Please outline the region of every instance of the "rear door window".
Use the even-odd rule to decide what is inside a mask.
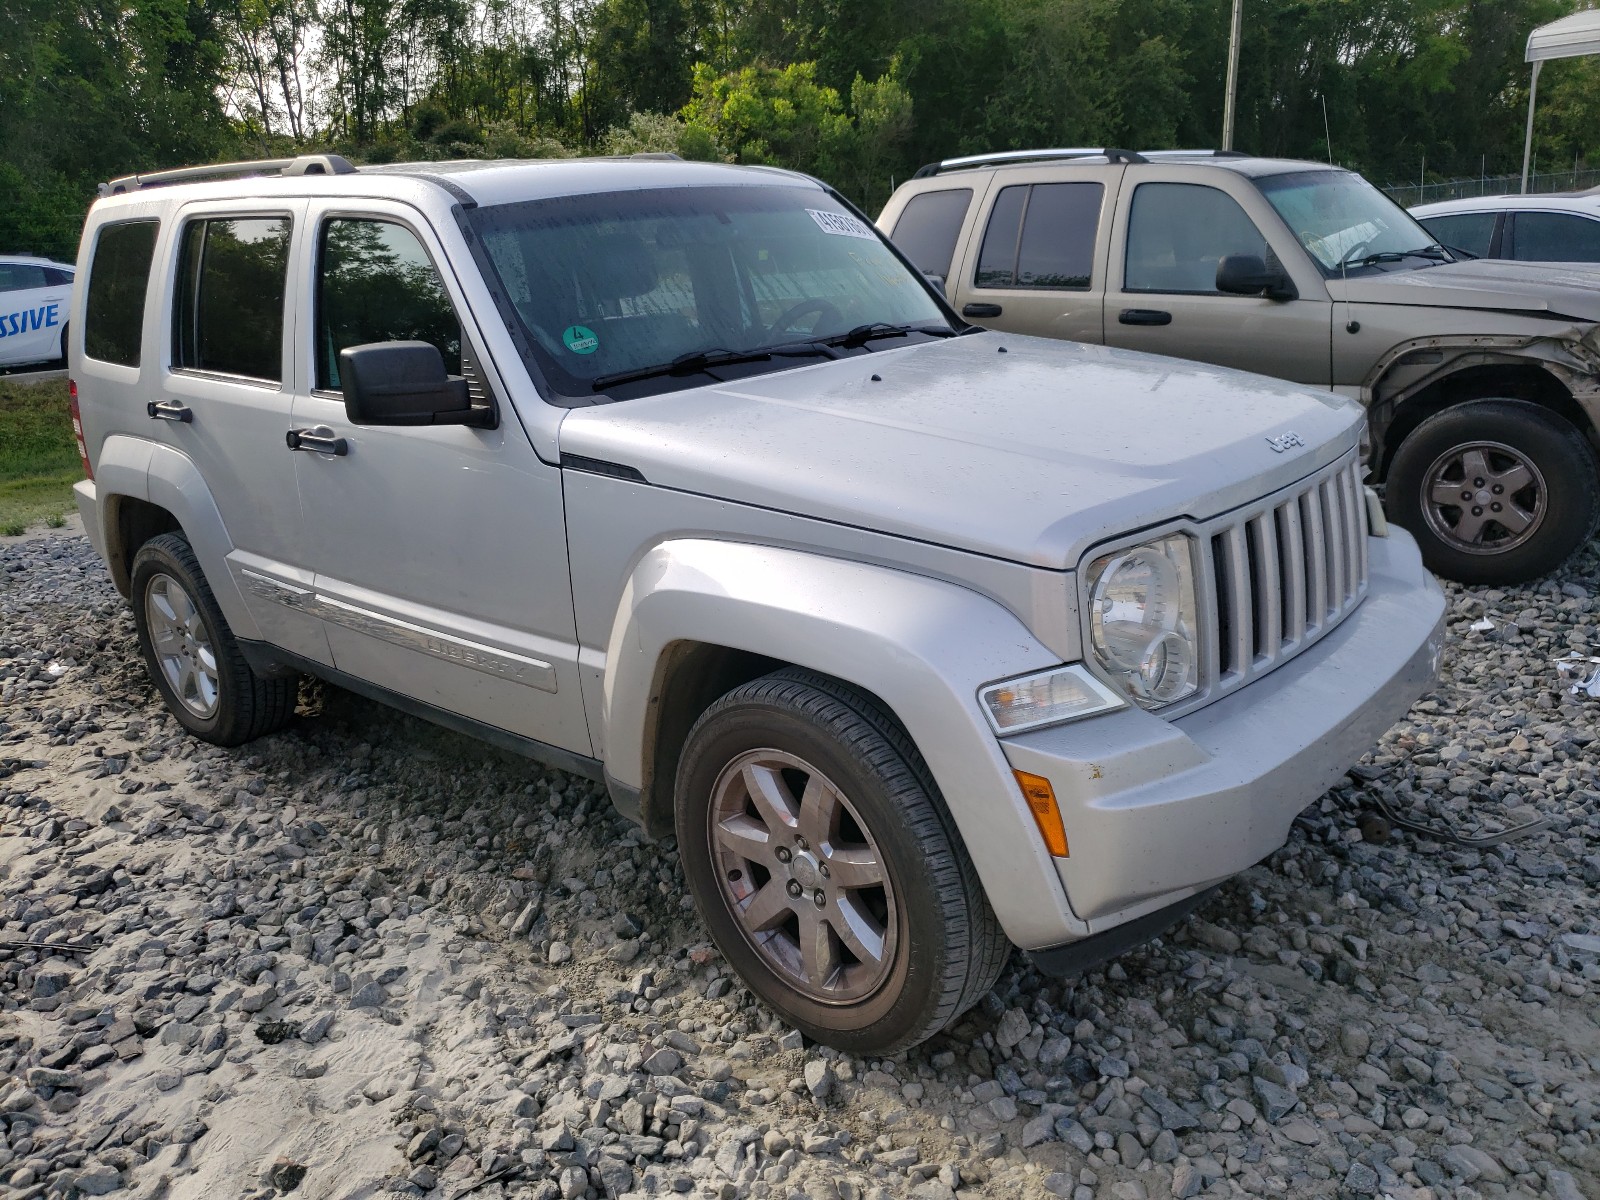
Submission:
[[[424,247],[411,230],[396,222],[364,218],[336,218],[324,223],[317,282],[317,387],[332,390],[340,389],[339,352],[346,347],[397,340],[426,341],[440,350],[448,374],[461,374],[461,329],[440,278]]]
[[[891,238],[916,267],[925,273],[945,277],[949,274],[957,241],[973,195],[972,190],[963,188],[923,192],[908,200],[891,234]]]
[[[1066,182],[1013,186],[1002,189],[993,207],[980,254],[975,282],[980,288],[1083,289],[1091,287],[1093,258],[1104,191],[1100,182]]]
[[[1524,261],[1559,262],[1600,262],[1600,221],[1574,213],[1519,212],[1512,214],[1512,248],[1506,256]]]
[[[151,220],[107,224],[100,229],[89,269],[90,273],[85,305],[84,350],[88,358],[137,368],[140,363],[146,294],[159,222]]]
[[[46,286],[46,277],[44,269],[40,266],[33,264],[0,263],[0,293],[41,288]]]
[[[1481,258],[1488,257],[1491,251],[1498,212],[1482,212],[1460,213],[1421,218],[1420,222],[1439,243],[1451,249],[1459,249]]]
[[[291,223],[288,217],[227,218],[193,220],[183,230],[175,317],[174,366],[276,383],[283,379],[283,330]]]
[[[1224,192],[1211,186],[1173,183],[1145,183],[1135,190],[1129,219],[1124,276],[1124,291],[1178,294],[1218,294],[1215,284],[1217,267],[1223,256],[1238,254],[1267,258],[1267,241],[1238,203]]]

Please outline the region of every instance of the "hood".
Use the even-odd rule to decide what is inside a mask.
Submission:
[[[1348,279],[1330,279],[1326,287],[1334,300],[1362,303],[1467,308],[1547,315],[1553,319],[1600,322],[1600,266],[1578,263],[1565,264],[1527,263],[1502,260],[1473,260]]]
[[[560,427],[561,452],[636,467],[650,483],[1053,569],[1073,568],[1085,550],[1101,541],[1178,517],[1207,518],[1286,486],[1333,461],[1356,444],[1363,419],[1360,407],[1335,395],[1223,368],[1098,346],[987,332],[914,345],[699,388],[572,411]],[[1289,434],[1300,442],[1277,451],[1268,440]]]

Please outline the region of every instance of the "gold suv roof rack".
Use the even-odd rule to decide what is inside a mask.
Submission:
[[[948,171],[984,166],[997,166],[1104,157],[1109,163],[1142,164],[1163,159],[1210,158],[1242,158],[1251,156],[1240,151],[1201,149],[1147,150],[1142,152],[1116,148],[1056,148],[1031,150],[1005,151],[952,158],[923,166],[913,175],[912,179],[922,179]]]
[[[355,173],[357,168],[344,157],[337,154],[310,154],[289,158],[255,160],[181,168],[118,177],[99,185],[98,194],[103,197],[129,193],[147,188],[212,179],[269,174],[287,176],[322,175],[342,175]]]

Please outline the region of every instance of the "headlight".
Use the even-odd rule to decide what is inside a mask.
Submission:
[[[1004,735],[1061,723],[1123,707],[1126,702],[1081,665],[1069,665],[1036,674],[989,685],[980,690],[979,697],[996,733]]]
[[[1197,691],[1199,653],[1192,539],[1182,534],[1107,554],[1091,563],[1085,577],[1088,590],[1092,649],[1099,664],[1141,705],[1150,709],[1178,701]]]

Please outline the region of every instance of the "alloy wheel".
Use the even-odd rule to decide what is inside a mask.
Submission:
[[[875,841],[846,795],[815,767],[794,755],[773,749],[758,749],[738,756],[723,769],[714,787],[709,832],[711,856],[720,882],[722,898],[746,939],[777,974],[808,998],[827,1004],[855,1003],[876,991],[892,971],[898,943],[895,890]]]
[[[179,581],[164,573],[158,573],[151,578],[145,594],[145,610],[156,660],[171,691],[184,706],[197,717],[208,719],[216,713],[219,701],[219,688],[216,653],[198,607]]]
[[[1465,553],[1484,554],[1503,553],[1531,539],[1543,521],[1547,505],[1547,484],[1535,464],[1522,453],[1504,443],[1484,441],[1455,446],[1438,457],[1424,475],[1420,500],[1424,517],[1431,531],[1444,543]]]

